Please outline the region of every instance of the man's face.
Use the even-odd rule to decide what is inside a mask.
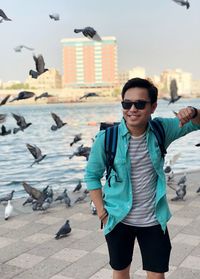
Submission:
[[[124,97],[124,102],[134,102],[143,101],[147,102],[145,105],[144,109],[137,109],[133,104],[130,109],[123,109],[123,115],[128,127],[129,128],[140,127],[138,128],[146,127],[147,123],[150,119],[151,115],[155,110],[157,106],[157,103],[151,104],[147,89],[143,88],[139,88],[137,87],[135,88],[131,88],[126,91]]]

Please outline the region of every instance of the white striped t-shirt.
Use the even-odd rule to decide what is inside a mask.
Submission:
[[[131,136],[129,144],[129,152],[131,163],[131,171],[132,193],[133,199],[132,208],[128,214],[121,222],[129,225],[143,227],[148,226],[152,226],[158,224],[158,221],[156,220],[155,209],[156,186],[157,182],[157,175],[155,170],[150,159],[150,156],[147,148],[146,137],[146,131],[144,134],[138,137]]]

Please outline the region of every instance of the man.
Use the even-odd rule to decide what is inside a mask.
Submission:
[[[167,222],[171,216],[168,206],[166,196],[166,183],[163,168],[164,163],[156,137],[152,130],[149,121],[157,106],[157,88],[146,79],[135,78],[128,81],[124,86],[122,90],[122,99],[123,117],[119,125],[117,149],[114,162],[114,167],[109,175],[110,187],[107,181],[102,190],[101,179],[104,175],[106,160],[104,143],[105,135],[105,131],[100,131],[96,138],[92,148],[86,169],[85,180],[92,199],[96,207],[98,216],[104,225],[104,232],[108,247],[110,259],[110,264],[113,269],[113,279],[129,279],[135,238],[137,238],[142,257],[143,265],[143,269],[147,271],[147,279],[164,279],[164,273],[168,271],[171,245],[167,229]],[[165,132],[165,149],[169,146],[171,142],[193,131],[200,129],[200,111],[192,107],[187,107],[180,110],[175,118],[158,118],[162,124]]]

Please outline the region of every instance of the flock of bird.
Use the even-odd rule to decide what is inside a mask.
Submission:
[[[25,190],[29,195],[23,204],[24,207],[27,204],[31,204],[34,211],[38,210],[47,211],[53,202],[61,201],[69,208],[72,204],[71,199],[66,189],[54,199],[53,189],[48,185],[41,191],[33,187],[24,181],[23,186]],[[167,177],[168,185],[176,192],[176,196],[171,201],[183,200],[186,194],[186,174],[177,182],[177,188],[173,188],[169,183],[173,180],[174,174],[171,166],[169,163],[165,168],[165,173]],[[45,66],[44,58],[41,54],[37,56],[34,53],[33,57],[35,64],[35,70],[30,69],[29,74],[33,78],[37,79],[42,74],[49,70]],[[101,38],[93,27],[86,27],[82,29],[74,29],[74,33],[81,33],[90,40],[101,41]],[[35,93],[27,91],[21,91],[18,95],[9,102],[19,101],[19,100],[31,98],[35,96],[35,101],[41,98],[54,97],[46,92],[36,97]],[[27,148],[35,159],[31,166],[42,161],[47,155],[42,153],[39,147],[26,143]],[[13,210],[13,206],[11,202],[15,191],[14,190],[9,194],[0,198],[0,202],[6,202],[7,204],[5,208],[5,221],[12,215]],[[33,123],[27,123],[23,116],[12,113],[12,115],[16,121],[18,128],[13,128],[13,135],[20,131],[23,131],[29,127]],[[165,100],[169,101],[169,104],[177,101],[182,97],[177,94],[178,88],[175,80],[172,80],[170,87],[170,98]],[[85,147],[81,144],[77,149],[69,158],[70,159],[74,156],[83,156],[88,159],[90,151],[90,147]],[[59,239],[60,237],[68,235],[71,231],[69,220],[66,220],[65,224],[59,229],[55,236],[55,239]],[[51,115],[56,124],[51,126],[51,130],[55,131],[61,128],[67,124],[62,121],[58,115],[52,112]],[[73,204],[83,201],[87,197],[88,191],[84,190],[81,196],[78,196],[73,202]],[[23,45],[19,45],[14,48],[14,52],[21,52],[23,48],[33,52],[33,48]],[[0,24],[4,21],[11,21],[1,8],[0,10]],[[189,9],[190,3],[184,0],[172,0],[176,3]],[[0,135],[5,136],[11,134],[11,130],[2,125]],[[60,14],[54,13],[49,15],[49,18],[55,21],[60,20]],[[69,144],[71,146],[81,140],[81,134],[74,135],[74,140]],[[83,95],[80,99],[98,96],[96,93],[88,93]],[[93,202],[90,202],[91,214],[96,214],[96,209]],[[8,94],[0,103],[0,106],[5,105],[10,97]],[[74,193],[79,192],[82,186],[80,181],[73,191]],[[4,123],[6,120],[6,114],[0,114],[0,123]],[[197,192],[200,193],[200,186]],[[196,146],[200,146],[199,142]]]

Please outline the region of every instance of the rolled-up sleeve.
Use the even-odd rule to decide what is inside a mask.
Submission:
[[[104,145],[105,131],[100,131],[97,135],[93,144],[85,171],[84,181],[85,181],[88,190],[93,190],[102,188],[101,180],[104,174],[105,170],[105,161],[106,163]]]

